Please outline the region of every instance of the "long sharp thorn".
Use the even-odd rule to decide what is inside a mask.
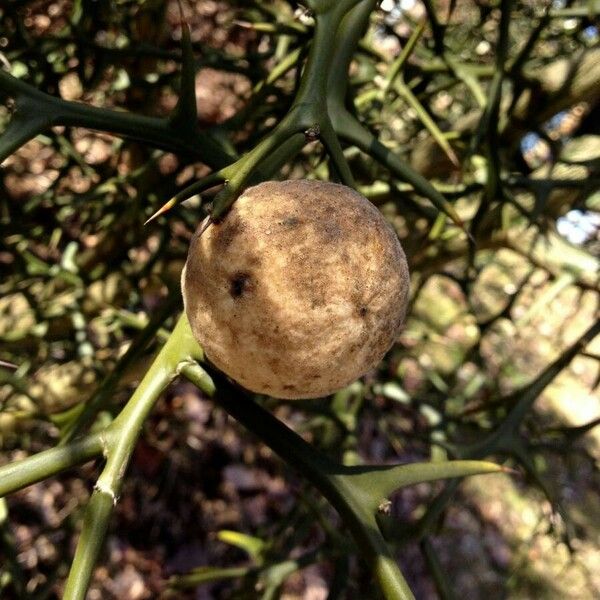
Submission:
[[[214,222],[211,216],[210,215],[206,217],[202,223],[198,232],[198,237],[201,237],[211,224]]]
[[[144,226],[148,224],[162,214],[169,211],[177,202],[177,198],[175,197],[167,202],[161,207],[150,217],[144,222]]]

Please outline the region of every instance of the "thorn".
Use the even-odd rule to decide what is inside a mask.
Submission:
[[[148,224],[162,214],[169,211],[177,202],[177,198],[175,197],[167,202],[160,208],[149,218],[144,222],[144,226]]]
[[[118,499],[111,487],[103,483],[102,481],[98,480],[94,487],[98,492],[108,495],[112,500],[114,506],[116,506]]]
[[[461,165],[457,155],[451,147],[449,147],[447,151],[446,149],[446,154],[451,162],[455,168],[460,169]]]
[[[212,217],[209,214],[201,224],[197,234],[198,238],[202,236],[203,234],[214,221]]]
[[[443,212],[451,219],[453,223],[468,234],[465,227],[465,224],[451,204],[448,201],[444,200],[436,204],[439,211]]]
[[[0,63],[4,68],[6,70],[10,72],[11,68],[11,65],[9,61],[4,54],[5,53],[0,52]]]
[[[310,127],[304,132],[305,138],[307,142],[311,142],[319,139],[320,134],[321,132],[319,123],[316,123]]]
[[[18,367],[17,365],[7,361],[1,360],[0,361],[0,366],[3,367],[13,369],[15,370],[19,368]]]
[[[175,205],[188,199],[195,195],[214,187],[219,184],[218,174],[214,173],[203,178],[180,191],[161,207],[149,218],[145,221],[144,225],[146,225],[175,206]]]

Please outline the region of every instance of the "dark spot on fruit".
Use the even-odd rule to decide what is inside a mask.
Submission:
[[[260,265],[261,263],[261,257],[258,255],[249,254],[247,258],[247,262],[249,266],[256,267]]]
[[[247,291],[251,288],[251,277],[249,273],[245,272],[236,272],[230,282],[230,295],[234,298],[239,298]]]
[[[235,218],[231,218],[215,226],[219,228],[215,241],[220,251],[223,251],[229,247],[236,236],[237,236],[244,230],[243,224],[237,216]]]
[[[341,239],[342,233],[341,227],[337,223],[325,221],[320,228],[323,241],[326,243],[332,243],[336,242]]]
[[[290,227],[295,227],[301,223],[300,219],[296,217],[289,217],[284,219],[281,223],[285,226]]]
[[[367,315],[368,311],[367,307],[364,307],[364,306],[360,308],[359,312],[360,316],[364,318]]]
[[[285,390],[293,391],[296,390],[296,386],[292,384],[284,384],[283,387],[284,391]]]

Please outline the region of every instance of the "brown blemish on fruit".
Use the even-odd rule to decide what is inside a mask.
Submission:
[[[236,272],[230,281],[230,295],[234,298],[238,298],[242,296],[245,292],[249,291],[252,286],[251,279],[251,275],[246,272]]]
[[[290,217],[284,218],[281,224],[288,227],[295,227],[301,224],[301,220],[298,218],[294,216]]]
[[[226,250],[231,244],[236,237],[240,234],[243,229],[243,226],[239,218],[233,217],[215,225],[216,233],[215,239],[216,245],[221,252]]]

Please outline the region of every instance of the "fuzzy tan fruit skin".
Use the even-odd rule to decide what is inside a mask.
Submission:
[[[375,207],[358,193],[342,185],[304,180],[267,182],[248,189],[235,203],[222,222],[210,225],[202,235],[193,236],[182,281],[185,309],[194,334],[213,364],[244,387],[254,392],[287,399],[322,397],[339,390],[376,366],[396,339],[404,319],[408,300],[409,274],[405,256],[396,235]]]

